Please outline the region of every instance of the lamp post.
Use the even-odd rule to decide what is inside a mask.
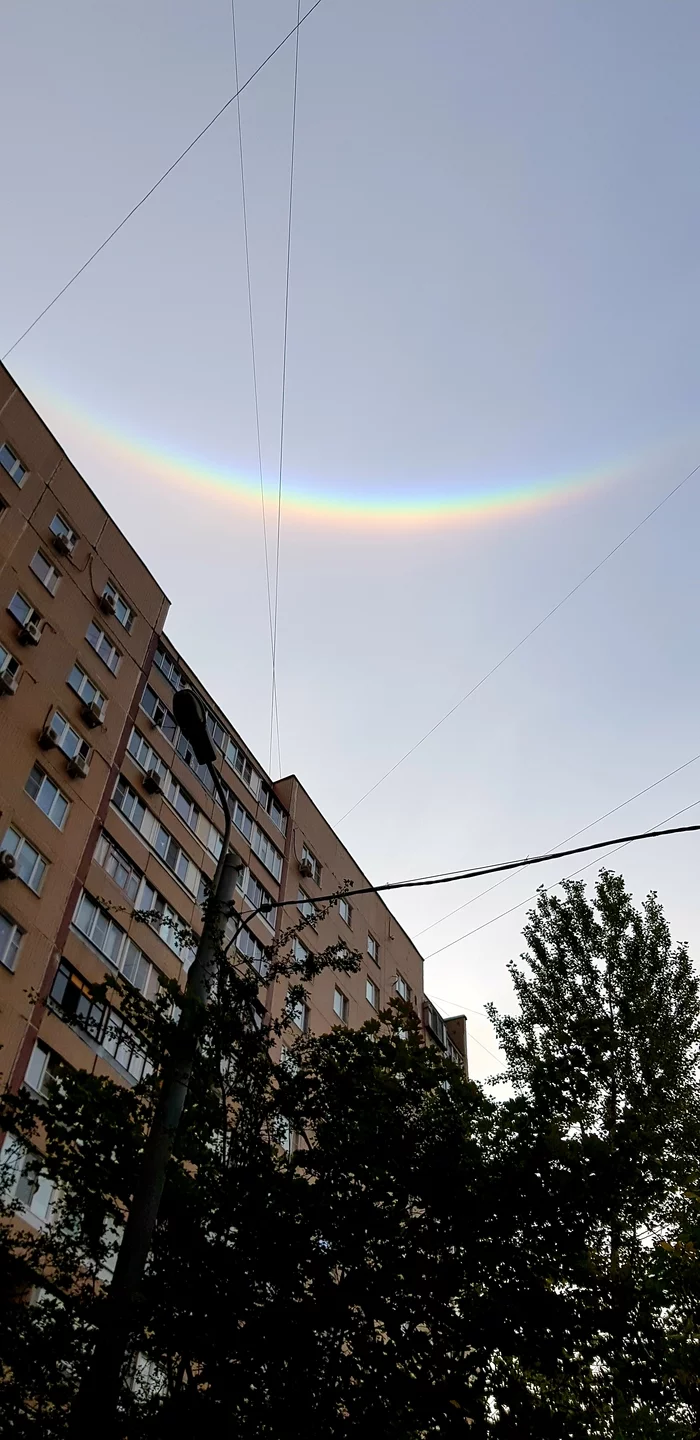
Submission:
[[[219,946],[222,940],[240,866],[229,850],[231,815],[225,790],[214,766],[216,751],[207,730],[205,709],[195,691],[185,688],[175,694],[173,705],[174,716],[200,764],[207,766],[224,812],[225,822],[223,844],[206,909],[202,934],[186,981],[185,998],[192,1003],[183,1005],[172,1054],[167,1061],[129,1212],[92,1357],[73,1407],[71,1433],[75,1440],[93,1440],[97,1423],[103,1440],[113,1440],[121,1377],[135,1304],[138,1300],[161,1201],[168,1165],[185,1104],[201,1031],[201,1011],[207,1006]]]

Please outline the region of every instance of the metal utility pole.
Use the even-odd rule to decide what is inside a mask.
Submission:
[[[231,815],[224,788],[213,764],[217,754],[207,730],[204,707],[195,692],[185,688],[174,695],[173,710],[179,726],[191,744],[198,762],[207,766],[223,808],[225,820],[223,845],[206,911],[203,931],[187,978],[185,997],[190,1003],[183,1006],[172,1054],[165,1065],[161,1088],[144,1153],[94,1350],[73,1408],[70,1434],[76,1440],[93,1440],[98,1429],[102,1440],[111,1440],[118,1435],[116,1418],[121,1379],[134,1313],[137,1306],[174,1143],[187,1098],[189,1084],[200,1040],[202,1011],[207,1006],[216,963],[233,899],[240,863],[229,850]]]

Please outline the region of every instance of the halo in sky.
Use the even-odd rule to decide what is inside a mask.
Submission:
[[[285,517],[315,524],[389,530],[434,528],[492,522],[547,509],[555,505],[574,502],[619,477],[623,468],[620,463],[535,478],[447,483],[440,476],[410,487],[390,489],[385,485],[354,484],[335,480],[324,483],[285,475],[281,504]],[[43,386],[39,387],[41,401],[52,413],[58,426],[63,422],[74,437],[89,444],[96,453],[144,477],[201,496],[209,495],[251,509],[260,507],[260,483],[258,474],[247,474],[134,433],[83,409]],[[265,500],[272,506],[277,504],[277,480],[265,484]]]

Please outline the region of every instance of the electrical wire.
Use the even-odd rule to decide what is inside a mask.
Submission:
[[[622,809],[698,761],[700,757],[699,753],[653,782],[577,831],[557,842],[557,846],[566,844],[596,825]],[[412,937],[414,941],[436,927],[504,884],[513,876],[508,875],[466,901],[462,904],[424,927]]]
[[[591,579],[600,571],[685,484],[700,471],[699,462],[643,516],[641,520],[632,528],[554,605],[437,721],[371,786],[361,796],[339,819],[337,824],[341,823],[387,780],[409,758],[496,673]]]
[[[249,238],[242,130],[237,39],[235,8],[235,0],[231,0],[231,12],[234,70],[236,92],[239,160],[242,204],[249,327],[256,433],[258,467],[260,490],[264,559],[272,673],[272,705],[276,708],[276,689],[274,659],[274,642],[271,585],[266,513],[257,370],[252,292]]]
[[[570,879],[582,873],[593,865],[605,860],[639,838],[651,838],[657,835],[684,833],[700,830],[700,826],[679,827],[673,830],[664,831],[659,827],[680,815],[686,813],[700,804],[700,800],[684,807],[660,822],[659,826],[641,836],[620,837],[616,840],[601,842],[601,847],[609,843],[614,847],[603,856],[599,857],[567,875],[564,879]],[[509,915],[521,909],[526,905],[537,899],[538,890],[532,895],[494,916],[423,957],[426,961],[431,959]],[[545,888],[545,893],[549,893],[563,882],[559,881]],[[567,853],[581,853],[597,847],[587,846]],[[541,859],[559,858],[550,851],[548,856],[542,856]]]
[[[314,898],[313,905],[318,905],[335,901],[342,898],[384,893],[397,890],[442,885],[490,874],[530,867],[548,861],[590,852],[611,845],[620,848],[635,842],[700,831],[700,824],[663,830],[658,827],[652,830],[604,840],[565,850],[551,851],[540,854],[472,869],[389,882],[350,889],[344,888]],[[288,896],[279,900],[266,902],[255,910],[253,914],[268,913],[297,903],[292,896]],[[685,808],[691,810],[700,800]],[[247,923],[253,915],[242,917]]]
[[[273,726],[275,714],[277,712],[277,742],[279,771],[282,768],[279,729],[279,712],[276,706],[276,686],[281,528],[285,420],[288,338],[290,274],[292,230],[298,77],[300,6],[301,0],[297,0],[297,17],[295,49],[290,156],[288,215],[284,310],[280,423],[276,540],[272,657],[272,683],[269,756],[269,770],[272,771]]]
[[[219,109],[156,181],[122,219],[18,337],[0,358],[3,362],[29,334],[124,227],[226,111],[238,98],[293,35],[297,35],[300,27],[323,1],[315,0],[303,16],[298,15],[297,24],[289,31],[228,100]]]

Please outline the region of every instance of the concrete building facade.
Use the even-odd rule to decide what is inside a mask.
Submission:
[[[4,367],[0,367],[0,1084],[40,1089],[57,1060],[133,1082],[144,1064],[136,1041],[111,1010],[91,998],[91,987],[117,969],[147,995],[156,993],[160,974],[183,982],[190,956],[182,952],[177,923],[201,927],[199,904],[222,847],[223,814],[210,782],[173,718],[173,694],[183,683],[196,689],[205,705],[233,815],[232,845],[243,862],[238,902],[244,916],[268,899],[286,904],[251,920],[239,937],[239,951],[255,962],[276,932],[304,914],[312,919],[302,942],[319,950],[340,940],[362,955],[361,972],[341,979],[326,971],[311,987],[308,1006],[298,1013],[298,1026],[318,1033],[336,1024],[361,1025],[398,994],[417,1007],[427,1038],[466,1065],[466,1032],[463,1016],[444,1022],[424,996],[422,957],[379,896],[349,897],[317,919],[314,900],[347,882],[353,890],[369,883],[295,776],[273,782],[163,632],[169,601],[133,547],[129,544]],[[133,908],[159,911],[163,923],[149,927],[131,919]],[[262,997],[275,1016],[286,1002],[280,983]]]

